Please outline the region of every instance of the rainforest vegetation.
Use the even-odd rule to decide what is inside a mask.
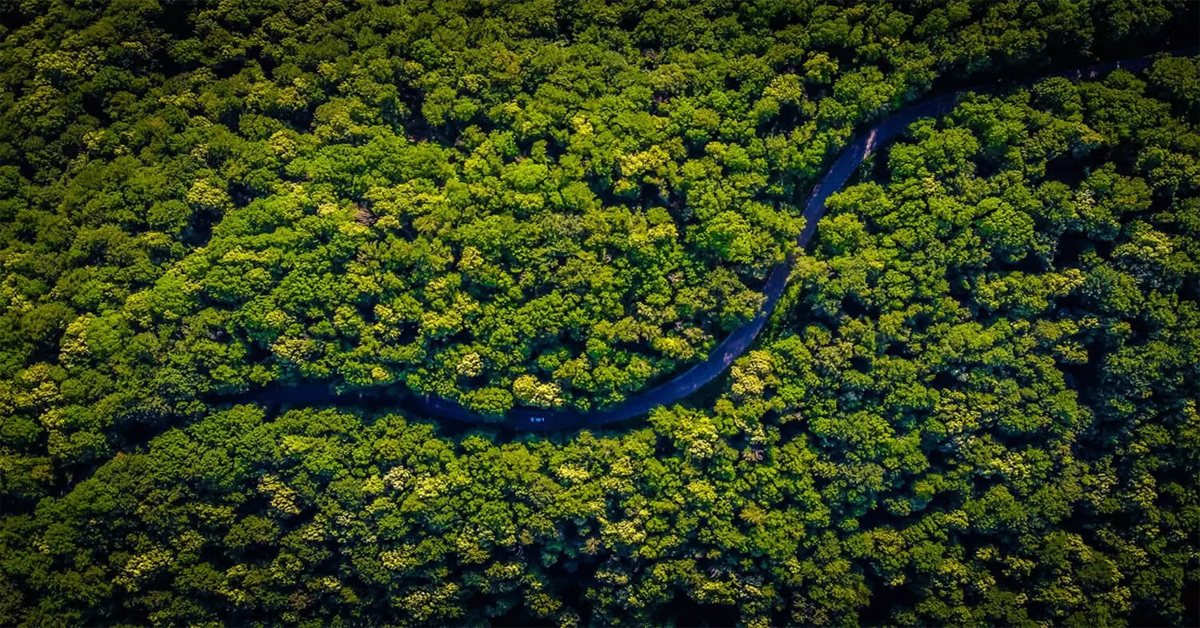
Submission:
[[[575,625],[971,624],[1178,625],[1196,621],[1200,566],[1200,58],[1169,54],[1197,43],[1197,6],[1163,0],[910,2],[560,0],[500,1],[23,0],[0,4],[0,625],[220,624]],[[338,391],[450,398],[498,422],[510,408],[604,409],[683,372],[759,311],[768,271],[795,255],[791,281],[765,331],[714,386],[625,424],[547,435],[449,423],[397,404],[293,404],[255,400],[263,387],[322,386]],[[989,81],[999,89],[964,97],[947,117],[921,119],[867,160],[828,205],[809,249],[797,247],[806,197],[854,133],[929,95]],[[1019,82],[1095,62],[1156,53],[1146,71]]]

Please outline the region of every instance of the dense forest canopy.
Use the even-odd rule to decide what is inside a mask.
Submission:
[[[373,2],[76,2],[29,0],[0,7],[0,625],[191,623],[616,624],[926,623],[1180,624],[1197,615],[1200,548],[1200,60],[1162,54],[1146,69],[1073,82],[1058,78],[966,98],[944,119],[923,119],[860,168],[851,185],[831,199],[810,251],[798,251],[799,206],[854,131],[931,92],[990,79],[1025,79],[1077,64],[1195,45],[1196,7],[1172,2]],[[683,370],[756,313],[768,269],[797,254],[791,284],[766,333],[715,388],[619,430],[536,436],[442,425],[404,409],[294,408],[226,400],[274,382],[373,392],[388,387],[453,399],[496,418],[513,407],[602,409]]]

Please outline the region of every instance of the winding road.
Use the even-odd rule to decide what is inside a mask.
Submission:
[[[569,430],[618,422],[646,414],[657,407],[677,402],[716,378],[750,347],[773,312],[787,285],[795,260],[794,256],[776,265],[770,273],[763,289],[766,298],[755,317],[719,343],[707,358],[673,379],[607,409],[585,412],[565,409],[547,410],[515,407],[499,420],[486,418],[451,400],[414,394],[406,397],[404,403],[426,414],[455,421],[503,426],[520,430],[552,431]],[[1028,85],[1047,78],[1060,77],[1075,81],[1097,78],[1117,69],[1140,71],[1153,62],[1151,55],[1024,79],[996,81],[925,100],[894,113],[855,136],[839,155],[811,194],[803,210],[805,225],[797,240],[801,250],[808,246],[824,213],[827,198],[841,188],[863,160],[906,130],[918,118],[946,116],[967,93],[985,94],[1008,88]],[[271,386],[239,397],[251,400],[297,405],[326,402],[353,403],[367,400],[379,403],[379,397],[334,393],[326,384],[308,384]]]

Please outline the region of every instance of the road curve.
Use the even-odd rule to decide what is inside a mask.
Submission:
[[[413,394],[406,395],[403,403],[429,415],[461,422],[502,426],[520,430],[547,431],[570,430],[618,422],[646,414],[654,408],[679,401],[717,377],[750,347],[773,312],[787,285],[795,260],[791,257],[772,268],[763,290],[766,299],[753,319],[733,332],[714,348],[707,358],[673,379],[607,409],[585,412],[567,409],[543,410],[528,408],[514,408],[499,419],[485,417],[452,400]],[[1072,80],[1093,79],[1118,69],[1140,71],[1152,63],[1154,56],[1145,56],[1024,79],[996,81],[925,100],[890,115],[854,137],[838,156],[811,194],[802,213],[806,224],[796,240],[801,249],[808,246],[824,213],[826,199],[841,188],[863,160],[902,133],[918,118],[946,116],[967,93],[986,94],[1006,88],[1028,85],[1047,78],[1062,77]],[[385,404],[387,399],[371,394],[335,393],[325,384],[273,385],[238,397],[243,400],[271,402],[293,405],[327,402],[354,403],[364,401]]]

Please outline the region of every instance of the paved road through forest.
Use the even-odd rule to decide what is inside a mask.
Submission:
[[[795,260],[790,258],[772,268],[763,290],[766,299],[753,319],[733,332],[713,349],[708,357],[685,372],[651,390],[633,396],[611,408],[586,412],[566,409],[544,410],[516,407],[498,420],[478,414],[456,402],[436,397],[412,395],[403,402],[426,414],[446,419],[471,423],[502,425],[513,429],[545,431],[567,430],[618,422],[646,414],[656,407],[676,403],[716,378],[750,347],[773,312],[788,282]],[[839,155],[811,194],[803,210],[805,225],[797,240],[802,250],[808,246],[824,213],[826,199],[841,188],[863,160],[881,147],[900,135],[917,119],[944,116],[968,93],[982,94],[1031,84],[1046,78],[1063,77],[1072,80],[1094,79],[1117,69],[1139,71],[1153,62],[1153,56],[1145,56],[1025,79],[998,81],[961,90],[925,100],[894,113],[855,136]],[[254,400],[288,404],[331,402],[354,403],[361,399],[381,404],[381,398],[335,393],[325,384],[309,383],[270,387],[241,397]]]

